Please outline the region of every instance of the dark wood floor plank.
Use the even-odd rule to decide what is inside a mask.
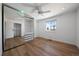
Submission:
[[[32,41],[26,42],[21,38],[20,37],[16,38],[18,37],[14,38],[11,39],[5,41],[7,41],[6,44],[5,48],[8,48],[6,49],[13,47],[14,46],[18,46],[14,48],[6,51],[2,54],[5,56],[74,56],[72,55],[76,56],[79,56],[79,50],[76,46],[69,44],[64,43],[62,42],[54,41],[52,40],[39,37],[33,39]],[[22,44],[24,45],[19,45]],[[26,44],[23,44],[24,43]]]

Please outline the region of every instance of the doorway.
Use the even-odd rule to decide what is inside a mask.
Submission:
[[[17,23],[14,23],[14,37],[21,37],[21,24]]]

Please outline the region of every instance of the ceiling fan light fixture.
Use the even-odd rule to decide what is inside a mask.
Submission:
[[[24,11],[22,10],[19,12],[24,13]]]

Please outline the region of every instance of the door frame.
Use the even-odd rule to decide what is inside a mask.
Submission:
[[[21,29],[20,36],[22,36],[22,24],[20,23],[13,23],[13,29],[14,27],[15,29],[14,25],[17,24],[21,25],[20,31]],[[15,37],[15,32],[14,32],[13,36]],[[16,31],[14,29],[12,30]]]
[[[4,51],[4,4],[2,4],[2,54]]]

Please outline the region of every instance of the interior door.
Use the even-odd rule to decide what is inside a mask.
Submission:
[[[21,35],[21,24],[15,23],[14,24],[14,37],[20,37]]]

